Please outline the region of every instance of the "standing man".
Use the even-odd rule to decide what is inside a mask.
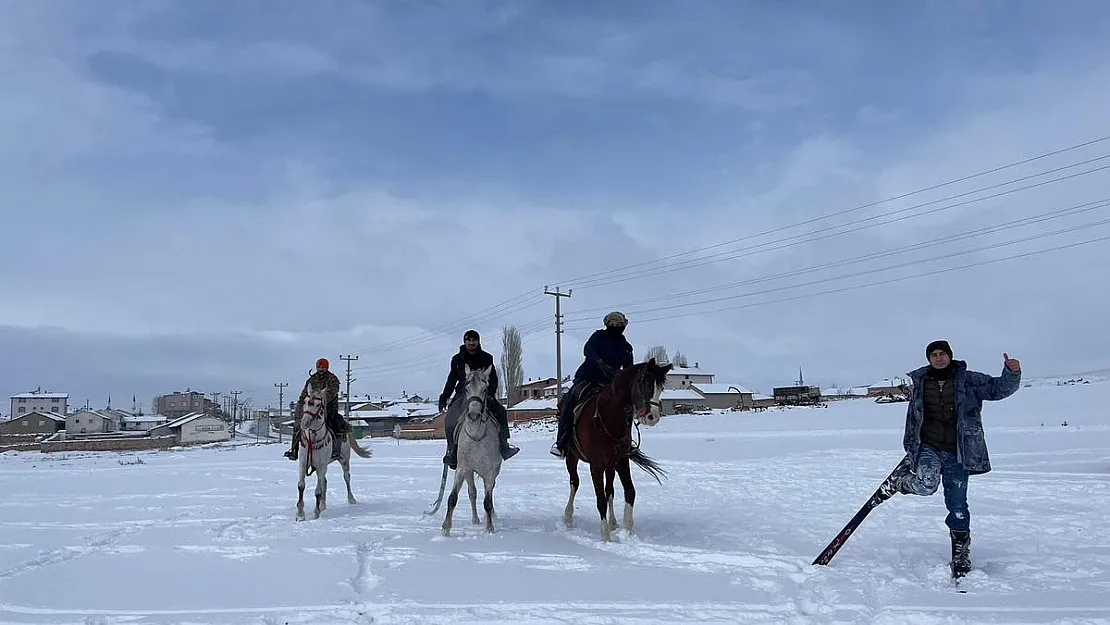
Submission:
[[[958,578],[970,571],[970,516],[967,499],[968,476],[988,473],[991,469],[981,416],[982,401],[997,401],[1007,398],[1019,389],[1021,377],[1020,362],[1003,353],[1003,368],[999,378],[968,369],[965,361],[953,360],[953,353],[948,341],[938,340],[929,344],[925,350],[929,364],[909,373],[913,383],[905,424],[904,448],[910,461],[904,473],[893,481],[891,488],[883,493],[884,499],[896,494],[931,496],[943,484],[944,500],[948,513],[945,522],[950,531],[953,576]]]
[[[340,379],[329,370],[329,361],[325,358],[321,358],[316,361],[316,370],[306,381],[295,407],[294,416],[294,429],[291,447],[284,455],[291,460],[297,460],[303,407],[308,394],[308,387],[309,383],[318,388],[324,387],[327,408],[326,421],[333,434],[333,441],[332,460],[341,460],[340,450],[344,437],[349,430],[349,426],[339,413],[338,403],[340,388]]]
[[[449,367],[449,374],[439,400],[438,408],[441,412],[448,411],[445,421],[445,433],[448,449],[443,460],[453,471],[456,467],[457,462],[454,432],[462,402],[466,397],[466,367],[473,369],[491,368],[487,392],[487,407],[498,420],[500,441],[500,450],[503,460],[508,460],[520,450],[508,443],[510,435],[506,409],[497,398],[498,388],[498,378],[493,356],[481,348],[480,336],[476,330],[471,329],[464,333],[463,344],[452,358]]]

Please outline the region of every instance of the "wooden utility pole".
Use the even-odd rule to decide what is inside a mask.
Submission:
[[[214,405],[214,409],[216,413],[214,416],[219,416],[220,407],[219,400],[221,393],[217,392],[212,392],[212,401]]]
[[[555,318],[556,352],[557,394],[557,401],[561,401],[563,389],[563,381],[561,373],[561,336],[563,332],[561,308],[560,303],[563,297],[571,297],[572,289],[564,293],[560,291],[559,287],[555,287],[554,291],[549,290],[546,285],[544,294],[555,297]]]
[[[351,402],[350,387],[352,382],[351,371],[351,362],[359,360],[359,355],[350,356],[352,355],[342,356],[341,354],[340,359],[346,361],[347,372],[346,370],[346,390],[345,403],[344,418],[349,420]]]

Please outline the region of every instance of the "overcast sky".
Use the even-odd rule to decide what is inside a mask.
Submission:
[[[946,337],[972,368],[998,374],[1004,351],[1023,361],[1027,377],[1110,366],[1110,333],[1106,332],[1108,240],[914,279],[924,273],[1110,236],[1110,207],[1050,214],[1110,196],[1109,140],[818,222],[814,219],[1110,135],[1110,2],[915,3],[583,2],[148,1],[0,1],[0,193],[6,261],[0,277],[0,393],[42,388],[71,393],[73,403],[124,405],[175,389],[242,390],[259,405],[277,401],[273,382],[287,381],[295,393],[317,357],[359,354],[354,393],[439,392],[463,331],[474,326],[496,357],[505,323],[525,331],[525,377],[554,375],[553,298],[542,295],[545,285],[576,289],[565,300],[564,375],[579,365],[582,343],[609,309],[625,310],[638,359],[655,343],[680,351],[725,382],[763,390],[793,381],[801,365],[810,384],[866,384],[919,367],[929,340]],[[1029,217],[1023,227],[972,233]]]

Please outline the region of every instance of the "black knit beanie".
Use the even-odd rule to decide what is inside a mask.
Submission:
[[[948,355],[950,359],[953,358],[953,352],[947,340],[936,340],[929,344],[926,349],[926,357],[927,359],[932,352],[938,349],[943,351]]]
[[[472,329],[465,332],[463,336],[464,341],[470,338],[477,340],[480,342],[480,338],[479,333],[475,330]]]

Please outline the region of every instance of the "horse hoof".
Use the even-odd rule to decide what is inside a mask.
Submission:
[[[442,535],[445,537],[450,537],[450,529],[448,528],[442,528]]]
[[[352,496],[353,497],[348,497],[348,503],[352,505],[356,504],[358,503],[356,499]]]

